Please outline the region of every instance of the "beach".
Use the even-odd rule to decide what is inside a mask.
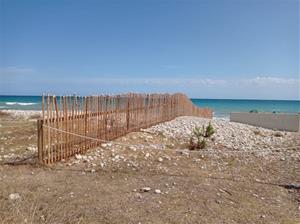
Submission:
[[[92,149],[84,154],[78,154],[70,159],[47,166],[37,164],[37,153],[36,120],[40,115],[40,111],[8,111],[1,111],[0,122],[0,171],[0,214],[2,223],[77,223],[214,223],[284,223],[298,223],[300,219],[299,189],[300,155],[300,134],[295,132],[276,131],[233,122],[223,119],[209,119],[185,116],[138,131],[130,133],[113,141]],[[207,125],[210,121],[216,132],[209,140],[206,148],[192,151],[188,149],[192,130],[198,126]]]

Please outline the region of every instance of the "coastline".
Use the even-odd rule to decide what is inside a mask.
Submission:
[[[300,100],[268,100],[248,99],[250,100],[242,99],[201,99],[191,98],[192,102],[197,106],[201,108],[208,107],[214,110],[214,118],[222,118],[229,119],[230,112],[248,112],[252,110],[256,110],[259,112],[272,112],[274,111],[278,113],[300,113]],[[41,104],[42,100],[41,96],[0,96],[0,111],[3,110],[41,110]]]

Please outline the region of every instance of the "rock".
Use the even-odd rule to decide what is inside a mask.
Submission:
[[[158,159],[159,162],[163,162],[163,160],[160,156]]]
[[[37,148],[36,147],[32,147],[30,146],[25,149],[32,152],[36,152],[37,150]]]
[[[139,190],[142,192],[148,192],[152,189],[149,187],[144,187]]]
[[[143,198],[141,194],[140,193],[136,193],[136,197],[139,199],[142,199]]]
[[[190,152],[188,152],[184,150],[185,151],[180,151],[180,154],[183,155],[187,155],[188,157],[189,153]]]
[[[161,190],[157,189],[156,188],[154,192],[157,194],[161,194]]]
[[[129,149],[133,151],[136,151],[137,150],[136,147],[132,146],[130,146]]]
[[[79,154],[75,154],[75,158],[78,160],[81,160],[82,158],[83,157]]]
[[[44,215],[41,215],[40,218],[42,221],[45,221],[45,219]]]
[[[275,132],[274,135],[276,137],[283,137],[285,135],[281,132]]]
[[[103,143],[102,142],[101,147],[106,148],[107,147],[111,147],[112,145],[112,143],[108,142],[110,143]]]
[[[16,200],[20,199],[21,197],[19,193],[13,193],[9,195],[9,199],[13,201]]]

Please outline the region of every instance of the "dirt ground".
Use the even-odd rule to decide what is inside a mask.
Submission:
[[[176,149],[176,140],[146,133],[131,133],[116,141],[129,143],[133,141],[137,143],[148,142],[163,142],[167,145],[173,145],[167,150],[145,149],[112,146],[108,148],[101,148],[90,150],[85,158],[75,158],[46,167],[39,165],[34,157],[27,160],[22,160],[36,154],[36,126],[35,119],[24,120],[2,115],[0,121],[0,223],[137,223],[264,223],[300,223],[300,158],[293,156],[300,151],[299,147],[284,149],[277,149],[267,156],[262,156],[255,153],[248,153],[221,148],[217,149],[188,152]],[[18,198],[10,198],[11,194],[18,194]]]

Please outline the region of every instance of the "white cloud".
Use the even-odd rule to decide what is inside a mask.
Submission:
[[[24,75],[15,75],[13,79],[5,75],[6,81],[2,79],[0,83],[0,93],[9,93],[16,94],[17,91],[22,91],[21,94],[25,94],[48,92],[67,93],[77,92],[80,94],[85,94],[109,92],[111,93],[138,92],[182,92],[187,94],[192,97],[211,98],[246,99],[300,99],[300,80],[296,78],[268,76],[255,76],[247,78],[239,78],[235,79],[231,78],[226,79],[210,78],[203,78],[179,77],[175,78],[167,77],[163,78],[157,77],[144,78],[140,77],[134,78],[124,77],[120,78],[114,77],[83,77],[71,79],[66,76],[59,78],[57,77],[53,78],[41,76],[37,76],[33,79],[29,79]],[[32,69],[28,69],[12,67],[6,70],[1,69],[0,74],[5,71],[6,73],[23,74],[35,73]]]
[[[260,87],[258,86],[269,86],[280,85],[295,86],[300,85],[300,79],[265,76],[256,76],[258,77],[243,79],[245,78],[239,79],[224,79],[202,78],[90,78],[73,80],[74,82],[87,83],[97,83],[105,85],[114,85],[127,86],[134,85],[157,86],[187,86],[192,87],[201,85],[204,86],[211,86],[230,87],[243,85]]]
[[[203,79],[193,78],[96,78],[88,79],[89,78],[82,80],[74,80],[75,82],[94,83],[98,83],[108,85],[143,85],[164,86],[174,86],[181,85],[185,86],[190,85],[190,86],[199,85],[226,85],[227,81],[226,80],[218,79],[211,79],[207,78]]]
[[[243,79],[239,81],[242,84],[259,85],[272,85],[276,84],[283,85],[299,85],[300,80],[299,79],[287,78],[276,77],[266,76],[257,76],[257,77],[249,79]]]
[[[17,67],[12,66],[10,67],[0,67],[0,76],[6,76],[19,75],[23,75],[30,74],[35,71],[31,68],[27,68]]]

